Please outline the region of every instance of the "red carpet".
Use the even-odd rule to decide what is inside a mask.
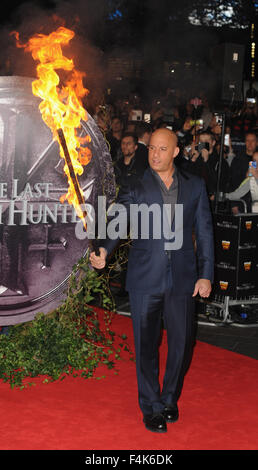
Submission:
[[[127,358],[118,362],[119,375],[102,367],[97,370],[97,376],[107,374],[107,378],[100,380],[75,378],[70,377],[60,382],[42,384],[42,378],[34,380],[36,386],[21,390],[12,390],[8,384],[0,383],[1,409],[1,450],[32,450],[98,450],[102,449],[157,450],[218,450],[250,450],[258,448],[257,404],[258,376],[256,360],[197,341],[191,366],[185,379],[183,391],[179,402],[180,418],[177,423],[168,424],[168,433],[159,435],[146,430],[142,422],[142,416],[138,407],[135,368],[135,364]],[[114,332],[127,333],[132,345],[132,334],[131,321],[128,317],[116,316],[113,325]],[[161,362],[164,369],[165,353],[165,335],[161,350]]]

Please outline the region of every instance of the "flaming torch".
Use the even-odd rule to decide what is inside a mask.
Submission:
[[[69,173],[69,181],[71,181],[74,189],[74,194],[76,198],[76,200],[75,207],[77,208],[79,204],[80,209],[82,205],[85,204],[84,198],[76,176],[72,162],[67,146],[63,130],[62,128],[58,128],[57,131],[59,138],[59,140],[63,150],[64,156]],[[87,226],[85,221],[87,214],[85,210],[82,212],[84,224],[85,229],[87,230]],[[81,214],[79,211],[79,215],[81,216]]]
[[[30,38],[26,44],[20,44],[19,33],[15,32],[17,47],[21,47],[27,52],[31,52],[33,59],[39,62],[36,69],[38,78],[32,84],[32,91],[34,95],[41,98],[39,109],[45,122],[52,132],[54,140],[58,140],[60,148],[60,156],[65,159],[64,171],[67,176],[69,186],[67,194],[60,197],[61,202],[67,201],[74,206],[77,214],[83,221],[85,229],[87,229],[86,220],[87,212],[80,207],[85,203],[83,192],[77,179],[84,171],[83,166],[87,165],[92,156],[89,148],[82,145],[91,141],[90,136],[82,138],[78,135],[81,119],[87,121],[87,113],[82,104],[82,98],[89,93],[83,85],[83,78],[85,74],[76,69],[73,60],[63,56],[62,46],[67,46],[76,33],[64,27],[60,27],[49,35],[37,34]],[[56,71],[62,71],[62,81]]]

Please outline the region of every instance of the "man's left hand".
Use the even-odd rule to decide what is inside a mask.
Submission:
[[[199,293],[200,296],[205,298],[209,297],[212,288],[210,280],[206,279],[198,279],[195,285],[193,296],[194,297]]]

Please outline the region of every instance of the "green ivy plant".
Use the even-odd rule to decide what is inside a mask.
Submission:
[[[112,319],[115,309],[114,301],[109,288],[109,278],[107,272],[99,273],[90,267],[88,256],[81,258],[73,268],[68,287],[66,299],[58,308],[48,314],[38,313],[32,321],[9,327],[7,335],[0,335],[0,378],[5,382],[9,382],[12,388],[17,387],[22,388],[32,385],[31,378],[40,376],[44,376],[44,382],[54,381],[70,375],[91,378],[99,364],[105,364],[109,370],[114,368],[116,374],[115,361],[121,359],[121,352],[126,351],[132,358],[132,354],[126,341],[126,335],[117,335],[111,329]],[[103,318],[101,322],[92,302],[98,298],[98,305],[103,308]]]

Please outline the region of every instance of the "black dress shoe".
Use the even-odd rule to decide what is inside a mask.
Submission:
[[[179,417],[179,413],[177,405],[173,405],[175,406],[166,406],[162,412],[166,422],[169,423],[173,423],[177,421]]]
[[[154,414],[152,415],[144,415],[143,422],[144,422],[147,429],[153,432],[162,433],[163,433],[167,432],[167,428],[165,419],[163,415],[164,414]]]

